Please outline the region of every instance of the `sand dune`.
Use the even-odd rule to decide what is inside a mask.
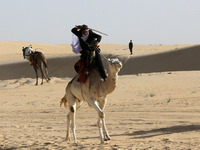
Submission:
[[[1,74],[0,76],[0,80],[16,79],[21,78],[34,78],[35,76],[35,72],[32,66],[30,66],[27,60],[25,62],[21,62],[9,64],[5,64],[0,66],[0,70]],[[74,63],[78,60],[78,57],[61,57],[59,58],[55,58],[49,59],[47,60],[48,66],[48,71],[50,76],[53,77],[73,77],[75,74],[75,72],[73,68]],[[39,74],[40,76],[40,72],[38,72]]]
[[[143,73],[161,72],[172,71],[185,71],[200,70],[200,65],[199,61],[200,55],[200,46],[192,46],[194,47],[183,48],[178,50],[174,50],[156,54],[140,56],[130,57],[111,54],[103,54],[102,58],[105,67],[107,66],[105,58],[117,58],[121,60],[123,64],[123,67],[119,74],[119,75],[123,75]],[[72,78],[75,74],[74,67],[73,69],[74,64],[79,60],[79,56],[71,55],[72,56],[59,57],[51,58],[47,59],[48,63],[48,67],[49,75],[53,77],[68,77]],[[0,80],[16,79],[21,78],[31,78],[36,77],[33,68],[29,65],[27,61],[23,61],[25,62],[20,62],[16,63],[0,65],[0,73],[1,71]]]
[[[109,149],[168,149],[200,149],[199,143],[200,121],[200,99],[200,77],[199,64],[200,46],[184,45],[134,45],[134,55],[130,57],[127,45],[109,44],[101,45],[102,55],[108,58],[118,58],[125,64],[119,74],[117,86],[114,92],[108,95],[108,101],[105,110],[106,120],[108,131],[111,137],[110,141],[103,145],[99,144],[99,136],[97,126],[97,113],[85,103],[82,106],[77,112],[76,119],[76,129],[78,144],[74,144],[73,141],[65,142],[67,120],[66,115],[68,111],[64,107],[60,107],[60,100],[64,94],[66,85],[75,74],[73,67],[74,63],[79,59],[79,55],[73,54],[69,45],[54,45],[38,43],[31,43],[34,48],[40,48],[47,58],[49,73],[51,81],[42,85],[35,86],[35,76],[33,68],[29,65],[28,61],[23,59],[21,48],[30,44],[29,42],[0,42],[0,143],[0,149],[71,149],[92,149],[96,150]],[[104,57],[102,57],[105,67],[106,63]]]
[[[193,46],[195,47],[184,48],[177,50],[170,51],[157,54],[155,54],[143,56],[136,57],[128,59],[126,63],[119,74],[122,75],[132,74],[143,73],[162,72],[171,71],[185,71],[200,70],[200,65],[199,61],[200,55],[200,46]]]

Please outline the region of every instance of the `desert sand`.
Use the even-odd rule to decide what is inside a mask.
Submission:
[[[74,63],[79,59],[79,55],[75,55],[72,51],[70,45],[55,45],[39,43],[21,42],[0,42],[0,145],[0,149],[57,149],[146,149],[200,149],[200,90],[200,45],[135,45],[133,51],[133,55],[130,55],[127,45],[111,44],[101,44],[102,59],[106,68],[105,58],[117,58],[122,61],[123,67],[119,73],[118,82],[115,91],[108,96],[108,101],[105,109],[107,129],[112,139],[104,145],[100,144],[98,130],[96,125],[97,121],[97,113],[85,103],[82,106],[77,112],[76,119],[76,130],[78,142],[77,144],[65,141],[66,131],[66,115],[69,110],[60,105],[60,101],[65,92],[65,87],[75,74],[73,67]],[[44,53],[46,57],[48,64],[49,75],[51,80],[48,84],[45,80],[43,85],[35,86],[35,75],[33,69],[26,60],[22,58],[22,46],[28,46],[32,44],[33,48]],[[41,82],[41,78],[39,78],[39,83]]]

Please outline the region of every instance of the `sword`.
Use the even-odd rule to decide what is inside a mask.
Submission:
[[[86,27],[88,28],[86,29],[90,29],[101,34],[108,36],[108,35],[104,33],[94,29]],[[77,27],[78,27],[78,25],[74,26]]]
[[[87,29],[90,29],[101,34],[108,36],[108,35],[104,33],[94,29],[90,28]]]

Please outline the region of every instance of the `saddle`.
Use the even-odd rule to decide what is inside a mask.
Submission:
[[[36,55],[40,54],[41,52],[36,51],[33,53],[31,53],[27,59],[30,61],[31,65],[33,65],[33,64],[38,62],[35,62],[35,59]]]
[[[90,61],[87,68],[85,68],[84,69],[84,64],[82,60],[83,59],[79,59],[75,64],[74,67],[75,71],[79,74],[79,77],[77,81],[83,83],[85,83],[86,82],[91,70],[94,68],[94,61],[95,55],[95,51],[92,51]],[[85,73],[85,70],[87,69],[87,73]]]

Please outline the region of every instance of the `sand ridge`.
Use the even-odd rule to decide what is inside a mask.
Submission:
[[[200,63],[198,63],[200,55],[200,46],[198,45],[193,46],[179,49],[178,50],[175,44],[175,49],[166,51],[166,46],[162,49],[156,53],[152,52],[151,55],[148,55],[149,51],[153,51],[157,48],[153,48],[148,51],[146,55],[142,55],[140,54],[132,56],[128,55],[129,53],[127,49],[124,55],[124,49],[125,45],[119,45],[119,48],[122,48],[120,53],[119,53],[116,45],[112,47],[112,45],[106,44],[101,47],[106,50],[102,52],[102,59],[105,67],[107,70],[107,63],[106,58],[117,58],[125,64],[119,73],[119,75],[135,74],[142,73],[162,72],[171,71],[179,71],[200,70]],[[40,44],[35,47],[41,46],[42,51],[45,55],[47,57],[49,74],[54,77],[73,77],[75,73],[74,68],[74,64],[80,59],[79,55],[76,55],[71,52],[71,48],[67,45],[48,45],[49,47],[45,46],[48,44]],[[22,59],[16,64],[17,58],[14,63],[8,63],[7,59],[7,64],[0,65],[0,71],[1,73],[0,80],[15,79],[23,77],[32,78],[35,76],[34,71],[28,64],[26,60],[23,60],[22,55],[20,58]],[[18,53],[15,57],[23,54],[19,49]],[[14,55],[10,51],[8,54],[14,57],[15,52]],[[111,53],[107,53],[109,48],[110,48]],[[137,49],[134,49],[135,53],[137,52]],[[28,45],[28,43],[20,43],[24,44]],[[12,57],[8,59],[13,60]],[[54,54],[55,51],[59,51]],[[20,46],[16,47],[20,48]]]

